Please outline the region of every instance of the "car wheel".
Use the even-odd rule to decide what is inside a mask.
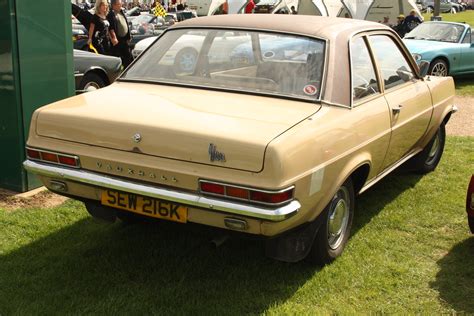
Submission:
[[[474,217],[468,216],[468,222],[471,233],[474,234]]]
[[[81,81],[79,89],[84,91],[87,92],[96,90],[106,86],[106,84],[104,80],[100,75],[96,73],[90,72],[91,73],[86,73],[82,80]]]
[[[429,74],[435,76],[447,76],[448,74],[448,67],[447,63],[443,60],[438,58],[439,59],[435,59],[431,64],[428,71]]]
[[[411,164],[411,168],[416,172],[421,174],[425,174],[435,170],[441,158],[442,154],[444,150],[445,140],[445,124],[441,123],[440,127],[436,133],[430,141],[422,151],[414,157],[412,159]]]
[[[354,191],[351,177],[344,182],[331,201],[326,207],[321,215],[323,216],[321,225],[312,246],[309,256],[310,260],[320,265],[328,264],[335,260],[343,251],[349,237],[353,219],[355,202]]]
[[[174,63],[174,70],[176,74],[184,73],[188,74],[193,73],[197,62],[198,52],[193,48],[188,48],[190,47],[182,49],[178,52],[175,58]]]

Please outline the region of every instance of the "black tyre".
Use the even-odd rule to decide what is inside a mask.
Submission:
[[[471,233],[474,234],[474,217],[468,216],[468,222]]]
[[[177,74],[191,74],[194,72],[196,65],[198,56],[198,52],[193,48],[188,47],[179,51],[176,56],[174,62],[174,72]]]
[[[90,72],[85,74],[81,81],[79,89],[84,91],[87,92],[96,90],[106,86],[106,83],[102,77],[98,74],[93,72]]]
[[[355,198],[352,180],[349,177],[339,189],[331,201],[320,216],[323,216],[321,225],[315,239],[310,252],[309,257],[311,261],[321,265],[329,264],[341,255],[349,238],[354,214]]]
[[[416,155],[410,162],[410,169],[412,169],[417,173],[421,174],[425,174],[435,170],[442,156],[444,150],[445,140],[445,126],[442,122],[437,132],[423,150],[423,151]]]
[[[435,76],[448,76],[449,72],[449,69],[447,63],[443,60],[438,58],[431,62],[428,72],[428,74]]]
[[[141,216],[127,211],[117,210],[117,217],[125,224],[130,225],[139,223],[144,221],[145,219]]]
[[[90,215],[91,215],[95,218],[109,222],[113,223],[116,219],[116,209],[101,205],[98,201],[86,201],[88,202],[84,202],[86,208]]]

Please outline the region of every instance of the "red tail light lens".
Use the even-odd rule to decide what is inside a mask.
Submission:
[[[200,184],[201,192],[216,195],[221,195],[230,199],[237,199],[267,205],[279,205],[290,201],[293,199],[294,187],[291,187],[284,190],[276,191],[261,190],[250,188],[240,187],[212,182],[208,182],[201,179]]]
[[[232,197],[243,199],[249,199],[249,190],[241,188],[235,187],[227,186],[226,190],[226,194],[227,196]]]
[[[33,159],[41,159],[40,154],[40,152],[36,150],[31,149],[27,149],[27,157]]]
[[[77,159],[74,157],[65,156],[59,155],[58,157],[60,165],[61,164],[67,165],[75,167],[77,166]]]
[[[80,166],[79,158],[77,156],[58,153],[36,149],[26,147],[27,158],[61,165],[72,167],[79,168]]]
[[[217,184],[213,183],[212,183],[205,182],[201,183],[201,189],[203,192],[221,195],[225,195],[225,189],[224,185]]]
[[[292,189],[287,191],[276,193],[272,193],[257,191],[251,191],[250,198],[253,201],[266,203],[277,204],[282,203],[291,199],[293,195],[293,191]]]
[[[58,158],[57,154],[45,152],[41,152],[41,158],[42,160],[51,162],[58,163]]]

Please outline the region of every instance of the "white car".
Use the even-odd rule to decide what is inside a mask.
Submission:
[[[197,62],[198,54],[204,42],[205,37],[202,32],[197,30],[190,34],[183,35],[180,39],[176,41],[166,54],[161,62],[163,65],[174,65],[175,71],[182,73],[192,73]],[[231,53],[235,47],[243,43],[247,40],[248,35],[244,36],[237,32],[227,31],[223,31],[215,34],[214,42],[208,58],[216,62],[230,61]],[[132,52],[133,58],[137,57],[156,40],[157,37],[149,37],[137,43]]]

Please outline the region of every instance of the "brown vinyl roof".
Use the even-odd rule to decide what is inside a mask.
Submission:
[[[372,29],[389,29],[388,27],[379,23],[354,19],[327,17],[303,15],[254,14],[232,14],[230,15],[222,15],[194,18],[177,23],[175,27],[188,27],[192,26],[207,27],[249,28],[259,30],[268,30],[282,32],[297,33],[312,36],[316,36],[330,39],[339,34],[348,32],[352,33]]]

